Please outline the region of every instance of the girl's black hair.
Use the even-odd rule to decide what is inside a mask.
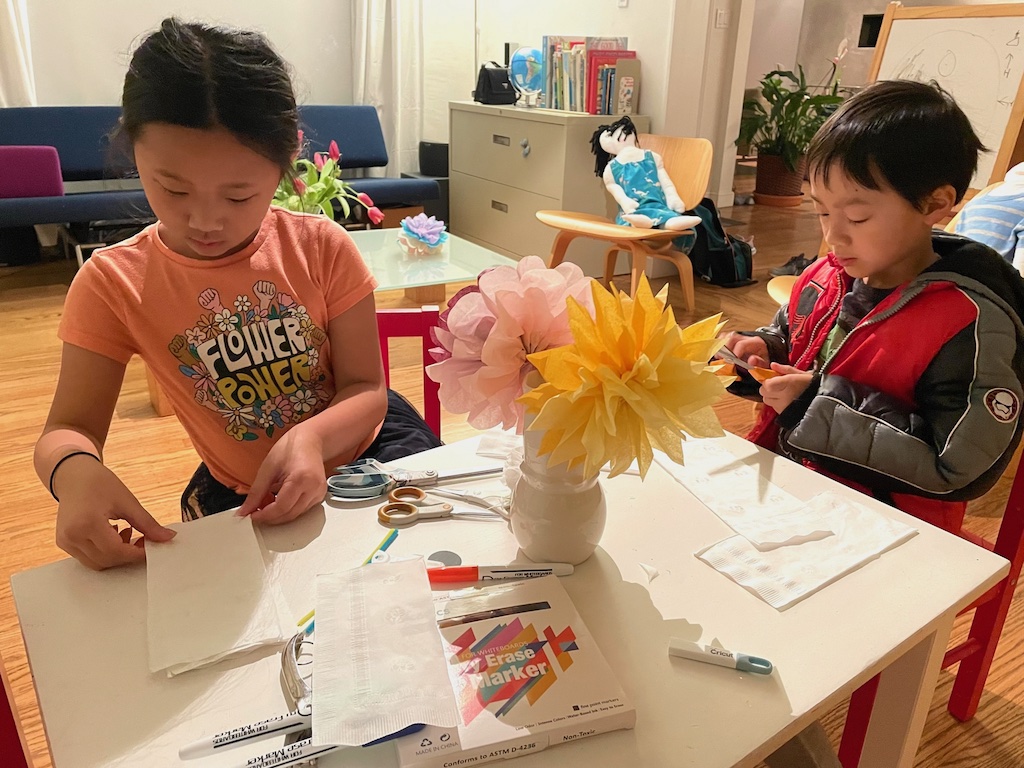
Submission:
[[[121,120],[114,142],[134,144],[148,123],[161,123],[199,129],[223,127],[245,145],[278,165],[287,174],[298,146],[298,112],[288,67],[263,35],[256,32],[184,22],[172,16],[164,20],[157,31],[146,37],[134,52],[124,81]]]
[[[605,132],[612,134],[621,129],[624,136],[636,136],[638,132],[629,116],[624,116],[612,124],[599,126],[591,137],[591,149],[596,158],[595,169],[595,176],[601,177],[604,171],[612,156],[602,148],[600,144],[601,135]]]

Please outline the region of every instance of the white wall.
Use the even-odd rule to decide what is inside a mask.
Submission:
[[[746,88],[756,88],[765,74],[778,68],[795,70],[805,0],[755,0],[753,26],[756,32],[751,41],[745,84]]]
[[[472,99],[471,93],[475,86],[477,70],[474,48],[474,0],[422,0],[423,45],[423,140],[447,143],[449,136],[448,102]]]
[[[351,29],[349,0],[291,0],[285,3],[262,0],[44,0],[28,0],[29,20],[38,105],[105,105],[118,103],[130,51],[136,42],[168,16],[258,29],[265,33],[291,67],[300,103],[351,103],[352,95],[349,56]]]

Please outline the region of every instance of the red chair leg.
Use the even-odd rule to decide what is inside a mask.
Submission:
[[[851,697],[849,708],[838,754],[840,762],[844,768],[858,768],[879,683],[879,676],[875,676],[854,692]]]
[[[979,651],[969,655],[961,661],[956,675],[948,705],[948,712],[961,721],[968,721],[976,714],[1005,620],[1008,613],[1013,594],[1013,588],[1004,588],[1000,599],[991,601],[978,608],[972,621],[970,636],[974,638],[987,638]]]
[[[16,712],[14,708],[13,695],[10,690],[2,659],[0,659],[0,764],[5,768],[29,768],[28,756],[20,734]]]

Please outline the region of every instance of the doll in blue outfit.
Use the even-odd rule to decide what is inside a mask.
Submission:
[[[606,188],[621,208],[615,222],[620,225],[671,230],[688,230],[701,223],[699,216],[684,215],[684,205],[658,154],[638,147],[636,128],[627,115],[612,124],[599,127],[592,136],[591,147],[596,157],[595,174],[603,178]]]

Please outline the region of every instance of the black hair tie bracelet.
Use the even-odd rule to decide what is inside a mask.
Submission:
[[[53,488],[53,484],[56,472],[61,465],[63,463],[70,458],[79,455],[85,455],[90,456],[98,461],[101,461],[98,456],[90,452],[82,450],[78,450],[67,454],[57,461],[51,472],[48,485],[52,497],[59,502],[59,499],[56,495]]]

